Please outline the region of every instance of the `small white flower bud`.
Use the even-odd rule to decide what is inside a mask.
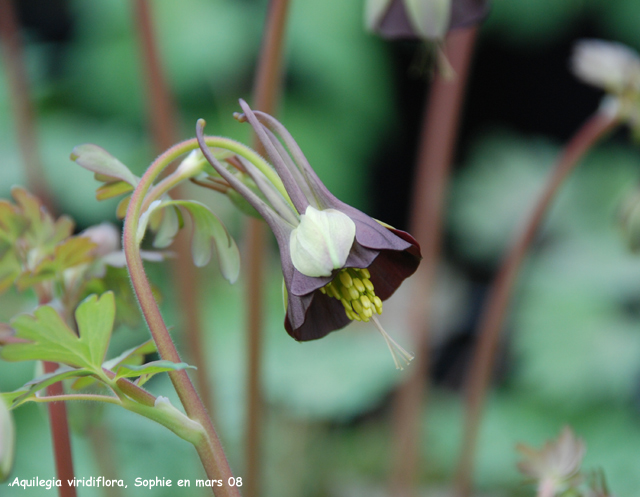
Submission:
[[[96,255],[101,257],[116,251],[120,250],[120,240],[121,236],[119,230],[114,225],[105,222],[98,225],[92,226],[83,231],[79,236],[88,238],[93,242],[97,244]]]
[[[13,466],[14,457],[15,435],[15,429],[11,415],[3,399],[0,396],[0,482],[7,478]]]
[[[571,62],[572,70],[576,76],[584,82],[613,93],[620,94],[626,91],[640,91],[640,57],[637,52],[622,44],[593,39],[580,40],[575,46]]]

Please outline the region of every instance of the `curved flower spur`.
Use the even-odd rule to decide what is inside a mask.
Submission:
[[[421,259],[419,245],[409,234],[383,224],[339,200],[330,193],[310,166],[296,142],[282,124],[267,114],[251,110],[245,101],[239,100],[244,113],[234,115],[241,122],[248,121],[262,143],[285,190],[272,182],[249,161],[240,160],[259,191],[260,196],[215,158],[204,142],[204,120],[197,121],[197,136],[203,154],[213,167],[265,220],[272,230],[279,246],[286,293],[285,329],[297,341],[317,340],[353,321],[372,321],[385,339],[398,369],[402,369],[398,356],[408,364],[413,356],[396,343],[383,329],[375,315],[382,313],[382,302],[391,296],[403,280],[415,272]]]

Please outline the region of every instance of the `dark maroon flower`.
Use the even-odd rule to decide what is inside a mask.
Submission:
[[[371,319],[385,338],[399,367],[392,344],[408,362],[412,356],[394,342],[382,328],[374,315],[382,313],[382,302],[391,296],[403,280],[415,272],[421,258],[418,243],[408,234],[383,224],[339,200],[330,193],[314,172],[297,144],[282,124],[267,114],[251,110],[244,100],[239,100],[244,113],[236,116],[239,121],[248,120],[263,145],[286,192],[286,197],[252,163],[242,160],[243,165],[263,196],[258,195],[217,160],[204,143],[203,122],[199,120],[197,133],[202,152],[219,174],[260,213],[272,230],[278,242],[285,285],[287,307],[285,321],[285,329],[295,340],[304,341],[318,339],[347,325],[352,320],[367,321]]]
[[[434,40],[442,40],[448,30],[469,26],[481,22],[489,12],[489,0],[369,0],[367,4],[366,21],[368,28],[386,38],[416,38]]]

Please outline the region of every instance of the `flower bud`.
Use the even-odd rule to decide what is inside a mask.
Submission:
[[[365,11],[365,23],[368,30],[376,32],[385,38],[417,38],[436,41],[443,40],[448,30],[471,25],[478,23],[486,17],[489,9],[489,0],[367,0]]]
[[[79,236],[88,238],[97,245],[95,253],[96,256],[101,257],[116,251],[120,250],[120,240],[121,236],[119,231],[114,225],[105,222],[98,225],[92,226],[83,231]]]
[[[11,415],[2,397],[0,397],[0,482],[8,478],[10,472],[13,466],[14,458],[15,434],[15,429]]]
[[[586,39],[578,42],[575,46],[571,62],[571,66],[575,75],[584,82],[616,94],[620,94],[626,91],[640,92],[640,58],[637,52],[622,44],[593,39]]]

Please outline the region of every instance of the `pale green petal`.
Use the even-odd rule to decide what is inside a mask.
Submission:
[[[309,277],[330,276],[333,270],[343,267],[347,259],[355,238],[356,227],[354,221],[348,216],[342,212],[334,209],[319,210],[309,206],[300,218],[300,223],[290,234],[290,248],[292,263],[299,272]]]
[[[451,11],[451,0],[404,0],[407,12],[410,20],[414,28],[423,37],[429,39],[443,39],[449,26]]]
[[[367,0],[365,6],[365,26],[368,30],[373,31],[379,26],[381,19],[387,11],[392,0]]]

